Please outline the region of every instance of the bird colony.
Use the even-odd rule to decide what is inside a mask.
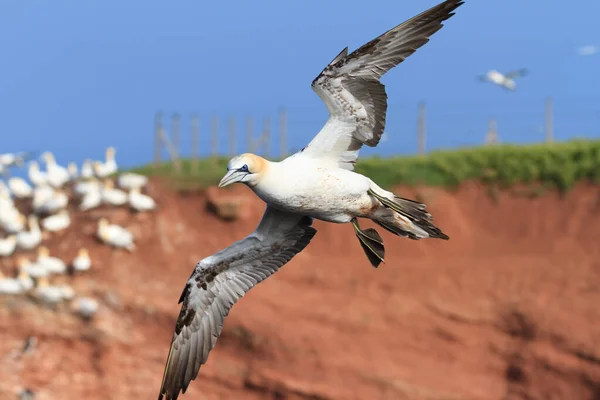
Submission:
[[[104,161],[85,160],[80,169],[74,162],[65,167],[58,164],[52,152],[44,152],[38,160],[29,160],[27,166],[28,180],[18,177],[7,177],[9,168],[24,166],[27,158],[24,153],[0,155],[0,170],[6,179],[0,181],[0,259],[4,268],[0,272],[0,296],[28,295],[45,304],[54,305],[69,301],[74,310],[85,319],[91,317],[99,307],[95,299],[77,296],[72,287],[66,284],[53,284],[53,277],[84,273],[92,268],[93,261],[87,248],[79,248],[72,259],[64,260],[53,255],[44,241],[70,227],[74,213],[84,214],[99,207],[128,207],[138,212],[150,211],[156,208],[156,202],[142,191],[148,183],[148,177],[132,173],[118,174],[114,148],[108,147]],[[107,217],[99,217],[94,235],[102,243],[117,249],[135,250],[134,236],[124,227],[111,223]]]

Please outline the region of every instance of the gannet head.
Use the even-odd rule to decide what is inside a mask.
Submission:
[[[37,252],[39,257],[48,257],[50,254],[50,252],[48,248],[44,246],[40,246]]]
[[[114,160],[115,155],[116,153],[116,149],[113,147],[108,147],[105,152],[105,156],[107,161],[110,160]]]
[[[48,151],[42,154],[41,157],[47,164],[51,164],[55,163],[55,159],[53,153],[52,153]]]
[[[218,187],[224,187],[236,182],[240,182],[254,187],[268,168],[268,161],[261,157],[250,153],[246,153],[235,157],[230,160],[227,166],[228,171],[219,183]]]
[[[16,263],[17,265],[20,269],[27,266],[31,265],[31,264],[30,260],[23,256],[19,256],[18,258],[17,256]]]
[[[89,257],[89,253],[87,249],[85,248],[80,248],[78,251],[78,257]]]
[[[98,221],[98,228],[102,230],[108,226],[109,224],[108,219],[104,218],[100,218]]]

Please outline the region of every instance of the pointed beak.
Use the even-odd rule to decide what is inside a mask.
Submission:
[[[241,181],[246,174],[245,172],[241,172],[237,170],[229,170],[221,180],[218,185],[219,188],[221,188],[231,184],[237,182]]]

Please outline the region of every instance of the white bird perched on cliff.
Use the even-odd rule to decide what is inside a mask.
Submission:
[[[39,213],[52,214],[64,208],[68,205],[68,196],[63,191],[57,190],[52,192],[51,196],[43,199],[40,204],[36,202],[34,198],[34,211],[39,214]]]
[[[36,262],[32,262],[24,256],[19,256],[16,261],[19,271],[24,271],[30,276],[36,279],[42,277],[49,275],[49,271],[42,265]]]
[[[101,190],[102,201],[106,204],[116,206],[122,205],[128,202],[128,197],[127,193],[119,189],[114,188],[114,182],[108,178],[104,183],[104,186]]]
[[[28,177],[31,182],[36,186],[44,186],[48,184],[48,180],[47,173],[40,170],[40,166],[37,161],[30,161],[28,168]]]
[[[67,166],[67,170],[69,174],[69,177],[70,181],[74,181],[78,179],[79,176],[77,164],[74,162],[70,162]]]
[[[156,208],[156,202],[149,196],[141,193],[139,188],[134,188],[130,190],[128,195],[128,199],[130,207],[137,211],[147,211],[152,210]]]
[[[19,177],[13,177],[8,180],[8,186],[11,191],[15,197],[22,199],[31,197],[33,194],[33,189],[28,182],[23,179]]]
[[[85,180],[90,179],[94,177],[94,173],[92,160],[88,159],[85,159],[81,167],[80,178]]]
[[[98,238],[108,245],[118,248],[124,248],[130,251],[134,251],[136,247],[134,243],[134,237],[127,229],[115,224],[110,224],[106,218],[102,218],[98,220],[97,234]]]
[[[33,281],[24,270],[19,272],[18,276],[15,278],[7,278],[0,270],[0,294],[20,294],[25,292],[32,288],[33,284]]]
[[[148,181],[148,177],[138,174],[128,172],[121,174],[118,178],[117,183],[119,187],[125,190],[130,190],[138,188],[139,189],[145,186]]]
[[[67,268],[66,264],[60,258],[54,257],[50,255],[50,250],[45,246],[39,246],[37,253],[37,258],[36,263],[44,267],[49,273],[54,274],[63,274],[66,272]]]
[[[72,266],[74,271],[80,272],[89,270],[91,267],[91,259],[88,250],[85,248],[79,248],[77,255],[72,262]]]
[[[44,303],[52,305],[63,301],[72,299],[75,295],[74,290],[70,286],[65,284],[59,285],[50,285],[49,280],[47,276],[42,276],[37,281],[33,293],[35,297]]]
[[[106,158],[104,163],[98,161],[93,163],[94,171],[97,177],[101,178],[105,178],[117,172],[118,168],[115,158],[116,151],[114,147],[110,147],[106,149],[105,156]]]
[[[80,211],[86,211],[98,207],[102,204],[102,193],[99,188],[98,190],[92,189],[85,194],[80,203],[79,208]]]
[[[42,220],[41,224],[43,229],[50,232],[55,232],[63,230],[70,226],[71,222],[71,219],[68,211],[63,209],[55,214],[49,216]]]
[[[220,187],[236,182],[246,183],[267,205],[265,214],[255,231],[244,239],[221,251],[198,262],[180,297],[181,308],[167,360],[159,397],[174,400],[197,375],[201,365],[205,363],[221,332],[224,319],[235,302],[254,286],[275,272],[306,247],[316,232],[311,226],[312,218],[337,223],[351,223],[360,242],[371,263],[376,266],[384,259],[383,241],[374,229],[359,229],[357,218],[368,218],[397,235],[417,239],[430,237],[448,239],[434,224],[424,204],[401,198],[381,188],[370,179],[352,171],[362,145],[376,147],[384,130],[388,96],[379,80],[383,74],[400,63],[428,41],[430,36],[441,28],[443,22],[452,16],[463,0],[447,0],[394,28],[348,55],[347,48],[340,52],[312,83],[312,87],[325,103],[331,116],[315,138],[301,151],[280,162],[271,162],[255,155],[247,154],[233,158],[228,165],[228,172],[219,183]]]
[[[90,179],[83,181],[77,182],[74,187],[74,192],[79,196],[83,196],[92,191],[100,192],[102,185],[100,181],[94,178],[95,179]]]
[[[26,219],[28,219],[29,231],[23,231],[17,233],[17,247],[24,250],[30,250],[35,248],[41,243],[42,239],[42,234],[39,225],[37,217],[35,215],[31,215]]]
[[[480,76],[480,80],[485,82],[487,81],[504,88],[510,91],[516,91],[516,85],[515,78],[521,77],[525,76],[528,72],[525,68],[513,71],[503,74],[495,70],[491,70],[486,73],[486,75]]]
[[[15,234],[11,234],[6,237],[7,238],[0,239],[0,257],[7,257],[13,254],[16,248],[17,240],[16,236]]]
[[[41,155],[41,158],[45,161],[46,165],[47,175],[47,180],[49,184],[56,188],[60,188],[61,187],[70,180],[69,171],[65,168],[57,164],[53,153],[49,152],[46,152]]]

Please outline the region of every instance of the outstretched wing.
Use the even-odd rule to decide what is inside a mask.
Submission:
[[[522,68],[517,70],[516,70],[508,72],[509,73],[504,74],[505,77],[509,79],[513,79],[518,77],[522,77],[528,74],[528,70],[526,68]]]
[[[341,167],[352,170],[362,144],[372,147],[377,145],[385,128],[387,97],[384,86],[379,80],[386,72],[400,63],[429,41],[429,37],[443,27],[442,23],[453,15],[453,11],[462,4],[463,0],[447,0],[386,32],[348,55],[346,48],[328,65],[312,83],[312,88],[324,102],[329,110],[330,116],[326,124],[313,140],[301,151],[301,155],[323,158],[330,158]]]
[[[174,400],[178,398],[180,391],[185,392],[190,382],[196,378],[201,365],[205,363],[221,332],[224,320],[233,305],[250,289],[274,273],[298,253],[306,247],[316,232],[311,226],[313,218],[279,211],[268,206],[258,227],[251,235],[227,248],[198,262],[184,289],[179,302],[183,303],[176,325],[164,373],[159,399]]]

